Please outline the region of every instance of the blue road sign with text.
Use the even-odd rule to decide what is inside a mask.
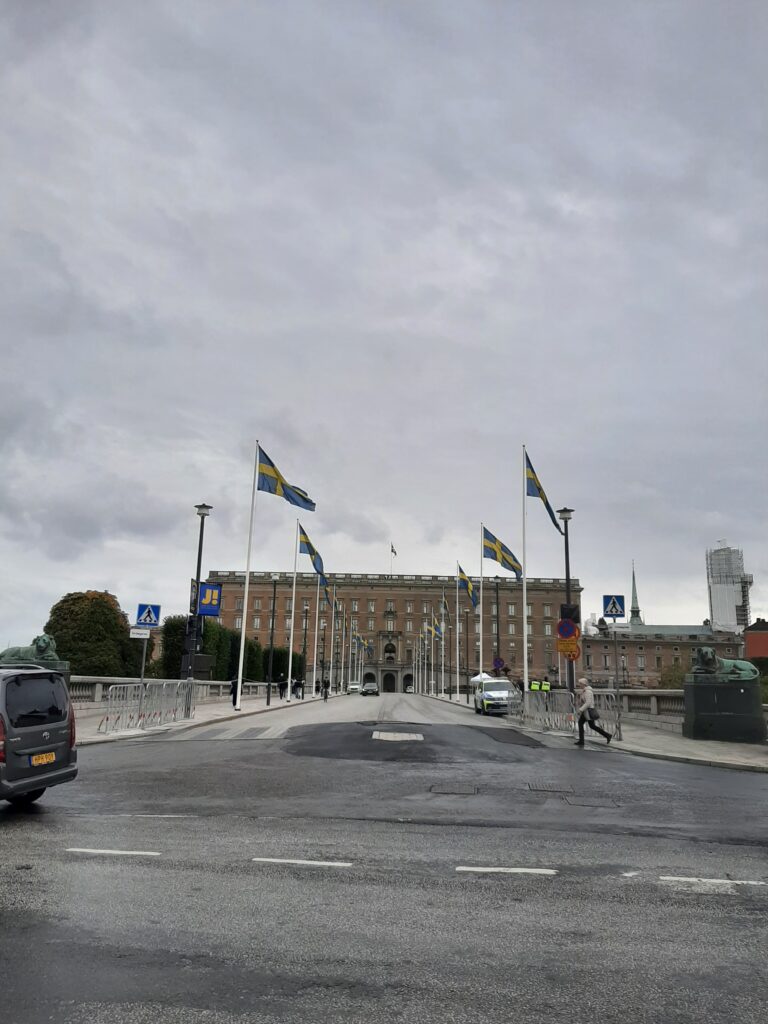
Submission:
[[[603,618],[625,618],[625,599],[624,595],[617,595],[603,595]]]

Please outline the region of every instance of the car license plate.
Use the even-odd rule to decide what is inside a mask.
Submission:
[[[30,766],[38,766],[53,763],[56,757],[55,752],[48,752],[30,756]]]

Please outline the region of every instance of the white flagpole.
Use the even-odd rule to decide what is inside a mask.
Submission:
[[[392,541],[390,547],[390,580],[393,576],[393,558],[394,554]]]
[[[318,637],[319,613],[320,587],[320,575],[317,573],[316,609],[314,633],[313,658],[313,677],[311,685],[311,696],[315,697],[315,681],[317,677],[317,659]]]
[[[348,669],[348,685],[353,679],[352,673],[353,659],[353,637],[351,623],[351,604],[350,607],[350,619],[349,636],[348,640],[349,644]]]
[[[434,696],[434,678],[435,674],[434,661],[434,650],[435,644],[434,623],[435,619],[433,605],[430,605],[430,609],[432,621],[431,625],[430,652],[430,694]]]
[[[346,609],[344,605],[342,605],[343,610],[342,615],[342,634],[340,663],[340,690],[343,691],[344,687],[345,650],[346,638]]]
[[[296,534],[294,548],[294,565],[292,591],[289,653],[287,701],[291,702],[292,678],[293,640],[294,634],[296,595],[297,572],[299,541],[299,521],[297,517],[296,524]]]
[[[443,587],[442,595],[441,612],[441,697],[445,697],[445,591]]]
[[[524,691],[524,706],[526,701],[529,690],[528,641],[527,626],[528,622],[527,609],[527,567],[526,544],[526,448],[523,444],[523,479],[522,502],[522,559],[523,581],[523,669]]]
[[[480,580],[480,594],[479,598],[480,620],[480,645],[479,649],[480,653],[480,667],[479,672],[482,685],[483,667],[483,565],[484,547],[483,543],[484,533],[484,528],[481,522],[481,537]]]
[[[460,622],[459,613],[459,565],[457,561],[456,576],[456,611],[454,628],[456,637],[456,700],[459,701],[460,693],[460,681],[459,658],[460,647],[459,626]]]
[[[336,586],[334,582],[333,593],[333,598],[331,638],[331,650],[329,676],[329,687],[332,688],[333,682],[334,657],[335,645],[335,626],[336,604]]]
[[[242,620],[236,695],[235,710],[241,710],[241,700],[248,608],[248,600],[253,528],[255,509],[260,447],[257,439],[252,489],[247,547]]]

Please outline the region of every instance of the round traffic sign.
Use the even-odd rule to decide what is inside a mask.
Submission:
[[[565,653],[564,656],[567,660],[576,661],[581,655],[581,647],[577,644],[575,649]]]
[[[562,639],[570,639],[574,637],[577,626],[572,620],[566,619],[562,619],[558,621],[557,630],[557,634]]]
[[[503,658],[496,656],[493,661],[493,665],[494,669],[499,670],[503,669],[505,667],[505,663]]]

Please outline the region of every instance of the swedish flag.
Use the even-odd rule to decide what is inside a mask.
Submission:
[[[491,559],[496,561],[506,569],[515,573],[519,580],[522,575],[522,567],[520,563],[508,547],[505,545],[486,528],[483,526],[483,557]]]
[[[560,533],[564,533],[549,502],[537,475],[526,452],[526,492],[528,496],[538,496],[542,501],[553,523]]]
[[[299,523],[300,552],[309,555],[314,569],[319,576],[325,577],[323,561],[316,548],[315,548],[303,527]]]
[[[442,629],[439,622],[433,614],[433,624],[432,633],[436,638],[441,639],[443,634],[442,633]]]
[[[259,448],[259,457],[258,489],[282,497],[290,503],[311,512],[316,509],[316,505],[304,490],[288,483],[264,450]]]
[[[459,586],[466,590],[474,609],[478,604],[478,599],[475,593],[472,581],[466,574],[459,564],[458,569]]]

